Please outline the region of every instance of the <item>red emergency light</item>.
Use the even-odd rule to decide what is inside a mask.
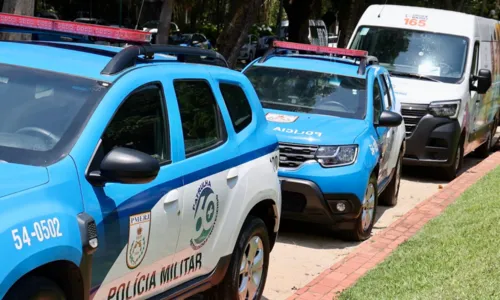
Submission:
[[[150,43],[151,39],[151,33],[137,30],[135,30],[109,27],[107,26],[79,23],[69,21],[55,20],[28,16],[0,13],[0,27],[5,26],[22,29],[31,29],[35,31],[44,31],[52,33],[69,34],[94,37],[104,39],[134,43]]]
[[[279,41],[273,41],[273,47],[278,48],[290,50],[305,51],[317,53],[328,54],[332,54],[351,57],[356,58],[365,58],[369,55],[367,51],[359,50],[353,50],[341,48],[337,48],[322,46],[289,42]]]

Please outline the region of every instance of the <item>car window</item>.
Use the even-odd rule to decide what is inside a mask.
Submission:
[[[383,76],[383,78],[384,84],[388,92],[387,96],[389,107],[393,107],[393,102],[392,95],[390,91],[390,81],[388,73],[384,73]]]
[[[180,110],[186,155],[188,157],[199,154],[214,148],[224,142],[226,137],[226,132],[222,120],[219,108],[214,97],[212,90],[208,82],[201,80],[174,80],[174,87]]]
[[[227,108],[229,112],[235,131],[238,133],[248,126],[252,120],[252,111],[247,98],[243,90],[239,86],[232,84],[220,83],[220,89],[222,94]]]
[[[107,128],[102,138],[102,147],[105,155],[115,147],[125,147],[144,152],[156,158],[162,163],[170,159],[170,155],[167,140],[167,134],[161,87],[154,85],[149,85],[131,94],[125,101],[118,110]]]
[[[374,123],[378,125],[379,120],[382,110],[382,96],[379,83],[377,79],[374,81],[373,90],[373,99],[374,119]]]
[[[390,108],[389,91],[389,90],[384,77],[383,75],[379,75],[381,76],[377,79],[382,88],[383,100],[383,108],[386,109]]]

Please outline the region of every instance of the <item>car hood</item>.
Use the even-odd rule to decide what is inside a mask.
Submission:
[[[279,142],[283,142],[312,145],[337,145],[352,144],[361,133],[368,128],[368,124],[362,120],[344,118],[315,114],[300,113],[266,109],[265,112],[271,130],[276,133]]]
[[[452,100],[461,99],[462,95],[459,85],[439,82],[435,82],[424,80],[405,78],[391,76],[391,80],[396,97],[399,102],[404,103],[427,104],[433,101],[446,100]]]
[[[0,198],[32,188],[46,183],[49,181],[48,170],[44,167],[40,167],[16,164],[8,163],[0,161]]]

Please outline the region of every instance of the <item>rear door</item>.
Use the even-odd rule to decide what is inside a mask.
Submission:
[[[223,229],[229,225],[224,223],[230,199],[230,191],[239,181],[238,167],[235,159],[238,155],[238,148],[234,141],[233,133],[226,130],[229,118],[227,112],[217,99],[214,93],[214,83],[209,74],[197,74],[194,78],[192,72],[188,76],[172,78],[171,91],[172,106],[176,106],[178,119],[175,121],[177,129],[182,132],[182,140],[177,141],[183,151],[178,155],[184,158],[178,163],[184,174],[183,179],[184,188],[183,201],[180,214],[182,225],[175,257],[170,269],[168,286],[178,286],[188,281],[209,273],[214,269],[223,254],[216,250],[217,242],[223,243],[223,240],[217,241],[217,237],[223,236]]]

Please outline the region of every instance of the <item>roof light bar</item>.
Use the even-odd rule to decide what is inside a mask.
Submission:
[[[42,31],[51,34],[67,34],[89,36],[98,38],[131,43],[150,43],[151,39],[151,33],[142,31],[128,29],[116,28],[106,26],[80,23],[42,18],[18,15],[12,14],[0,13],[0,27],[12,27],[22,29],[30,29],[34,31]]]
[[[276,48],[291,50],[305,51],[318,53],[325,54],[332,54],[351,57],[354,58],[365,58],[369,55],[367,51],[359,50],[354,50],[341,48],[337,48],[322,46],[289,42],[279,41],[273,41],[273,47]]]

